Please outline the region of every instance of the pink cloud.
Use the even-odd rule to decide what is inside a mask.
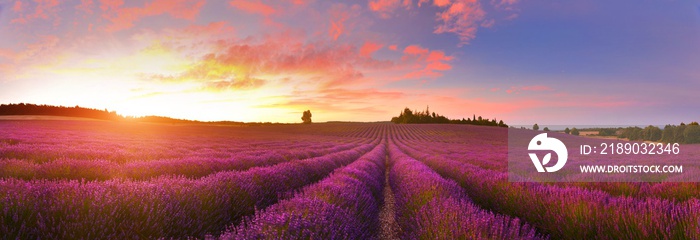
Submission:
[[[77,9],[86,12],[84,13],[92,14],[93,12],[92,8],[94,5],[93,1],[91,0],[81,0],[81,4],[75,7]]]
[[[507,17],[506,16],[506,20],[512,20],[518,17],[520,15],[516,13],[514,13],[512,14]]]
[[[527,91],[549,91],[553,90],[551,87],[542,85],[534,85],[532,86],[525,86],[521,88],[522,90]]]
[[[54,25],[58,25],[60,19],[56,13],[56,8],[59,4],[58,0],[35,0],[36,6],[33,12],[29,13],[25,13],[28,7],[24,4],[18,1],[16,1],[13,7],[13,11],[19,13],[19,17],[11,20],[11,23],[17,23],[24,24],[30,21],[37,19],[53,19]]]
[[[388,49],[393,51],[397,51],[398,49],[397,45],[390,45],[389,47],[388,45]]]
[[[276,12],[275,8],[260,1],[238,0],[234,0],[229,3],[230,5],[248,13],[259,14],[268,17]]]
[[[0,48],[0,58],[4,58],[12,60],[14,59],[16,54],[13,50],[9,49]]]
[[[144,17],[158,15],[166,13],[175,18],[190,20],[193,20],[198,14],[201,8],[204,4],[206,0],[156,0],[147,4],[143,7],[121,8],[123,1],[119,0],[102,0],[101,8],[107,12],[102,16],[112,22],[105,29],[106,31],[111,32],[118,31],[131,28],[135,22]]]
[[[411,46],[407,46],[404,50],[404,54],[409,55],[421,55],[428,54],[429,52],[429,50],[425,48],[423,48],[417,45],[409,45]]]
[[[371,57],[371,54],[380,49],[384,46],[381,44],[370,42],[365,42],[365,44],[361,47],[360,52],[360,56],[367,57]]]
[[[453,60],[453,56],[446,56],[443,51],[435,50],[432,51],[426,48],[423,48],[417,45],[410,45],[404,49],[404,55],[402,58],[403,61],[413,66],[411,72],[405,74],[401,79],[432,78],[434,78],[442,76],[442,71],[450,70],[453,67],[447,63]]]
[[[39,42],[34,43],[30,44],[27,44],[25,50],[20,52],[15,55],[15,61],[22,61],[36,57],[41,57],[43,58],[42,54],[52,51],[58,44],[60,40],[57,36],[51,35],[47,35],[40,38]]]
[[[476,33],[480,23],[484,18],[486,14],[478,1],[468,0],[459,0],[450,4],[447,9],[437,14],[437,18],[441,23],[436,28],[434,32],[437,33],[452,33],[457,35],[460,40],[460,44],[466,44],[472,39],[476,37]]]
[[[348,33],[353,26],[349,19],[353,18],[358,16],[359,6],[355,5],[351,7],[349,7],[343,4],[334,4],[329,11],[330,16],[329,35],[333,40],[337,40],[341,35]]]
[[[494,26],[495,24],[495,20],[493,19],[488,19],[490,20],[486,20],[482,22],[481,22],[480,26],[486,28],[490,28]]]
[[[14,3],[12,10],[15,12],[21,12],[22,10],[22,2],[18,0]]]
[[[432,5],[440,9],[436,16],[438,23],[434,30],[435,34],[450,33],[457,35],[460,41],[460,45],[465,44],[476,37],[476,33],[479,27],[492,27],[495,23],[494,19],[485,20],[486,13],[483,9],[480,2],[476,0],[434,0]],[[412,1],[405,1],[402,3],[398,0],[373,0],[368,2],[368,8],[372,11],[380,14],[380,17],[389,18],[397,8],[402,7],[407,9],[411,8]],[[492,2],[492,5],[501,4],[509,6],[518,2],[515,0],[504,0],[501,2]],[[429,0],[419,0],[417,4],[419,7],[430,2]]]
[[[551,91],[555,90],[548,86],[540,85],[533,85],[529,86],[523,86],[517,87],[519,86],[513,86],[506,90],[506,93],[511,94],[517,94],[524,91],[538,92],[543,91]]]
[[[309,3],[309,0],[291,0],[292,3],[296,5],[304,5]]]
[[[114,10],[118,9],[118,8],[124,4],[124,1],[122,0],[100,0],[100,7],[103,11]]]
[[[499,9],[501,9],[511,11],[516,10],[512,7],[515,5],[520,1],[518,0],[499,0],[501,1],[496,0],[492,0],[491,3],[493,6]]]
[[[403,97],[404,93],[400,91],[392,91],[394,90],[385,91],[374,89],[373,88],[367,89],[354,89],[332,88],[319,90],[319,93],[323,94],[323,97],[330,100],[341,101],[353,100],[364,99],[394,99]]]
[[[206,25],[191,25],[185,28],[184,28],[182,32],[186,33],[187,36],[192,37],[200,36],[205,35],[218,35],[230,33],[234,31],[233,27],[227,25],[227,22],[223,21],[217,22],[211,22]]]
[[[55,51],[56,53],[60,40],[57,36],[51,35],[46,35],[44,36],[40,36],[36,42],[24,44],[23,48],[17,51],[10,49],[0,49],[0,58],[4,58],[9,60],[9,63],[4,63],[4,68],[3,72],[9,75],[10,72],[20,72],[20,70],[34,64],[39,64],[54,59]]]
[[[371,0],[368,5],[370,10],[379,13],[381,17],[386,18],[390,17],[390,15],[394,10],[402,4],[399,0]],[[408,1],[409,5],[410,7],[410,1],[409,3]]]

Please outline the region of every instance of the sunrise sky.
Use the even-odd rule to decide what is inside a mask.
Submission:
[[[30,103],[87,107],[114,110],[123,115],[155,115],[201,120],[299,122],[303,111],[310,109],[316,122],[339,120],[364,121],[387,121],[406,107],[435,111],[451,118],[467,118],[474,114],[502,119],[511,124],[659,124],[700,121],[700,3],[696,1],[647,0],[599,1],[440,0],[436,1],[411,0],[331,1],[296,0],[278,1],[250,0],[216,1],[208,0],[157,0],[143,1],[97,0],[62,1],[54,0],[15,1],[0,0],[0,103]]]

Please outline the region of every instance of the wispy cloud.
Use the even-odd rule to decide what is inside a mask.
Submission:
[[[181,19],[192,20],[198,15],[201,8],[206,1],[204,0],[156,0],[147,3],[142,7],[123,7],[124,2],[120,0],[103,0],[100,8],[104,11],[102,16],[112,23],[105,27],[105,31],[112,32],[128,29],[134,26],[134,22],[138,21],[145,17],[164,14],[168,14],[172,17]]]

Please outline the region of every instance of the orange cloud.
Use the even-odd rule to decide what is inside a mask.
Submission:
[[[229,2],[230,5],[248,13],[259,14],[267,17],[275,13],[277,11],[269,5],[263,3],[259,1],[239,0],[234,0]]]
[[[244,78],[246,79],[226,80],[209,82],[205,83],[203,90],[216,91],[239,90],[244,90],[255,89],[259,88],[267,82],[264,80],[253,78]]]
[[[434,5],[438,7],[444,7],[450,4],[450,0],[434,0]]]
[[[383,46],[384,45],[371,42],[365,42],[365,44],[361,47],[360,52],[360,56],[367,57],[371,57],[371,54],[380,49],[383,47]]]
[[[393,51],[397,51],[398,49],[397,45],[392,45],[388,46],[388,50],[389,49]]]
[[[230,86],[234,87],[245,86],[262,86],[261,83],[290,77],[299,79],[321,88],[356,83],[364,78],[363,70],[389,68],[393,63],[389,61],[381,61],[371,58],[371,52],[381,46],[370,43],[366,44],[366,56],[362,54],[362,50],[352,44],[340,44],[332,41],[324,42],[306,42],[304,38],[299,38],[286,34],[268,35],[263,39],[247,38],[239,40],[219,41],[213,52],[205,55],[191,67],[182,73],[174,75],[155,75],[145,76],[144,79],[177,82],[198,82],[208,87]],[[250,81],[256,79],[261,81]]]
[[[108,12],[102,15],[112,23],[104,29],[109,32],[119,31],[133,27],[133,23],[144,17],[158,15],[166,13],[175,18],[190,20],[193,20],[198,14],[201,8],[204,4],[206,0],[156,0],[150,3],[148,3],[143,7],[121,8],[123,1],[119,0],[102,0],[101,8]]]

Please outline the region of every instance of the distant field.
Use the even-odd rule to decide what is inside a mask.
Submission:
[[[700,239],[700,185],[695,183],[508,183],[507,128],[462,125],[401,125],[385,123],[325,123],[236,127],[205,125],[176,125],[99,121],[76,121],[68,117],[55,121],[23,115],[33,121],[1,118],[0,126],[0,232],[3,238],[95,239],[169,238],[274,239],[544,239]]]
[[[0,115],[0,120],[63,120],[84,121],[105,121],[91,118],[69,117],[60,116],[38,115]]]

